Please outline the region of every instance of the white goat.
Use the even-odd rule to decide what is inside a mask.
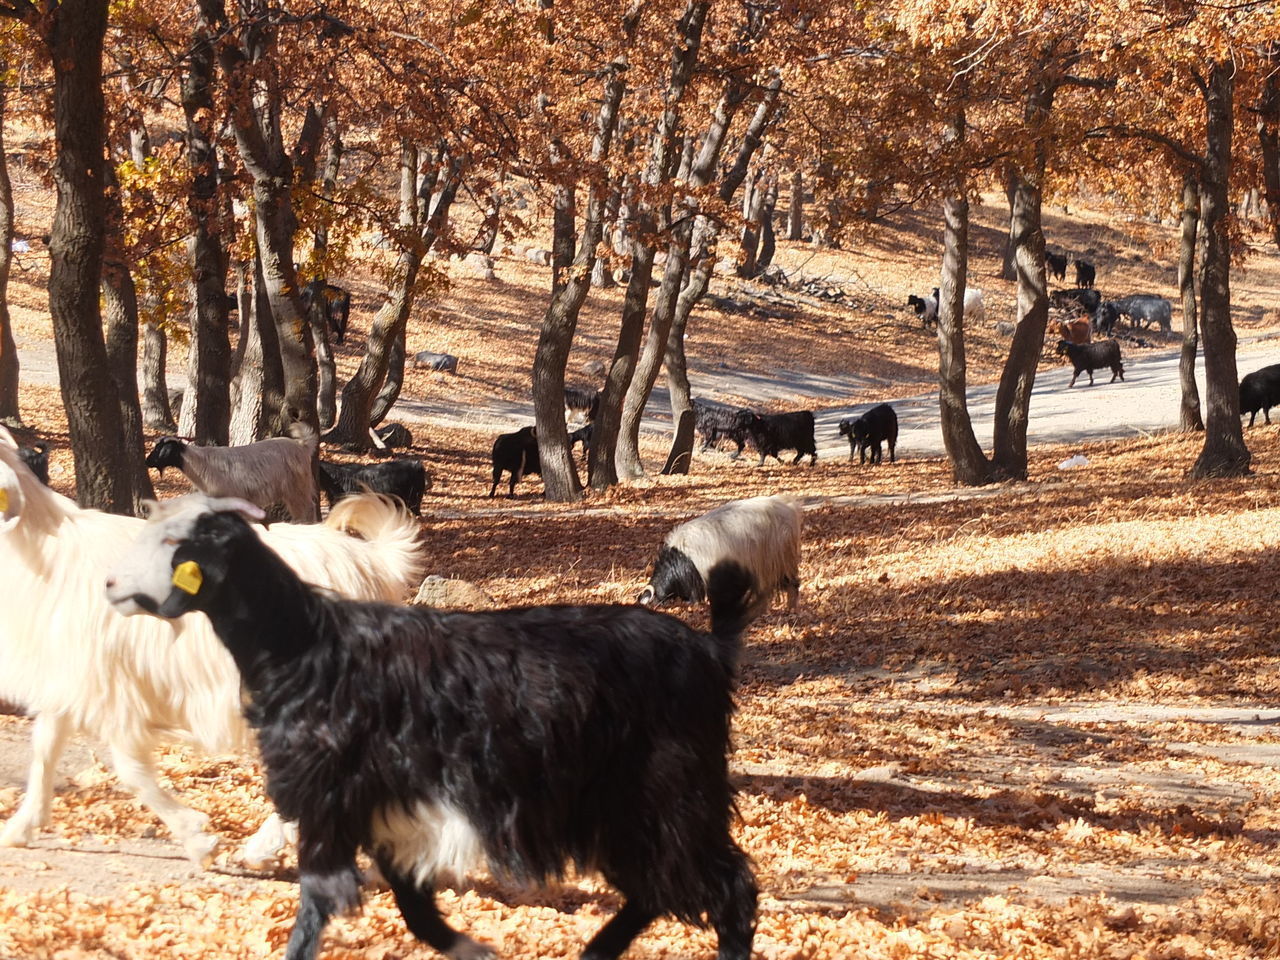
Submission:
[[[175,467],[185,474],[197,490],[214,497],[239,497],[265,509],[276,503],[283,503],[294,522],[314,521],[317,517],[317,489],[313,462],[317,447],[317,435],[305,426],[295,425],[293,437],[278,437],[233,447],[195,446],[175,437],[162,437],[146,459],[147,466],[157,469],[162,476],[165,467]]]
[[[139,533],[146,521],[84,509],[41,484],[19,459],[11,436],[0,427],[0,570],[4,571],[6,598],[0,606],[0,699],[17,702],[34,715],[33,754],[26,797],[0,833],[0,846],[24,846],[49,819],[56,762],[68,735],[83,731],[108,743],[117,775],[160,817],[193,860],[206,862],[219,841],[205,832],[208,817],[181,804],[157,784],[153,753],[161,740],[172,737],[185,740],[208,752],[233,752],[253,743],[241,713],[240,678],[234,664],[202,615],[174,621],[121,617],[104,600],[102,584],[109,564]],[[398,602],[420,578],[422,562],[416,521],[387,498],[367,494],[340,501],[324,525],[277,524],[258,533],[303,579],[354,598]],[[266,860],[283,832],[274,816],[246,846],[246,861]]]

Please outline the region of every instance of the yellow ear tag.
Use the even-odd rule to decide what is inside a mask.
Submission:
[[[8,511],[9,506],[9,499],[7,491],[0,487],[0,512]]]
[[[181,590],[191,595],[197,594],[203,582],[202,573],[196,561],[185,561],[174,568],[172,579],[172,584]]]

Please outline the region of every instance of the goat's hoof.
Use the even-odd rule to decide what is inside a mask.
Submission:
[[[211,865],[214,854],[219,844],[219,838],[215,836],[206,834],[197,834],[186,839],[183,843],[184,852],[189,860],[198,868],[206,869]]]
[[[11,819],[0,834],[0,847],[28,847],[33,838],[34,832],[34,824],[20,822],[17,818]]]
[[[498,954],[491,947],[460,934],[457,943],[446,953],[450,960],[496,960]]]

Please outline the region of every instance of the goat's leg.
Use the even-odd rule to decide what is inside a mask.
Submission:
[[[289,843],[297,843],[297,828],[295,823],[284,821],[277,812],[272,812],[255,833],[244,844],[241,855],[242,862],[251,869],[263,869],[279,860],[281,853]]]
[[[285,960],[315,960],[321,944],[321,936],[331,916],[354,908],[359,902],[359,876],[353,862],[330,872],[318,872],[300,865],[300,903],[286,949]],[[305,854],[300,853],[300,861],[305,859]]]
[[[587,945],[580,960],[614,960],[624,952],[637,935],[651,923],[657,916],[655,911],[637,906],[635,901],[628,899],[621,908],[597,933]]]
[[[410,932],[416,937],[453,960],[490,960],[497,955],[491,948],[453,929],[442,916],[434,900],[434,891],[421,889],[414,881],[398,871],[387,857],[377,857],[377,864],[393,893],[398,907]]]
[[[712,904],[707,911],[709,919],[717,934],[718,944],[717,960],[750,960],[756,922],[757,886],[745,855],[731,840],[727,840],[728,848],[722,855],[712,857],[708,865],[707,887],[720,893],[719,902]]]
[[[158,784],[156,768],[150,747],[135,742],[111,744],[113,764],[118,778],[138,796],[140,800],[158,816],[182,846],[187,856],[198,866],[206,866],[218,845],[218,838],[207,833],[209,816],[180,803]]]
[[[20,847],[30,844],[36,829],[47,824],[50,818],[54,776],[57,764],[71,727],[63,715],[51,712],[38,714],[33,724],[32,735],[32,758],[28,776],[27,790],[22,802],[0,833],[0,846]]]

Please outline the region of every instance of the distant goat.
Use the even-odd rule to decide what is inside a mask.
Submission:
[[[727,439],[736,443],[736,449],[730,458],[737,459],[743,451],[747,437],[745,417],[754,414],[749,409],[697,398],[692,399],[695,433],[702,437],[701,451],[716,447],[720,439]]]
[[[923,326],[927,327],[937,321],[940,304],[940,288],[934,287],[931,296],[922,298],[913,295],[908,298],[908,305],[913,306],[917,315],[921,318]],[[977,288],[966,288],[963,303],[963,322],[976,324],[985,321],[985,304],[982,290]]]
[[[197,490],[213,496],[231,496],[247,500],[264,509],[276,503],[282,504],[296,523],[316,520],[317,491],[313,465],[318,439],[313,431],[295,423],[296,437],[278,437],[233,447],[197,446],[171,436],[161,437],[145,460],[147,466],[158,470],[162,476],[166,467],[175,467],[185,474]]]
[[[1248,413],[1251,417],[1248,426],[1253,427],[1257,412],[1261,409],[1264,413],[1265,422],[1269,424],[1269,408],[1280,405],[1280,364],[1273,364],[1252,372],[1242,378],[1239,385],[1240,414]]]
[[[582,953],[588,960],[614,960],[651,921],[665,915],[717,931],[720,960],[750,960],[757,893],[748,860],[729,834],[734,805],[727,760],[734,674],[749,593],[741,566],[724,564],[710,576],[712,633],[699,634],[674,618],[636,606],[555,606],[459,613],[338,600],[301,582],[229,508],[255,511],[251,505],[208,500],[203,511],[163,508],[107,581],[107,594],[118,610],[170,617],[202,610],[240,669],[267,776],[267,791],[282,815],[297,820],[300,905],[285,955],[291,960],[312,960],[330,916],[357,907],[361,898],[357,853],[368,852],[390,886],[410,932],[453,960],[482,960],[493,952],[450,927],[433,900],[438,878],[463,875],[483,861],[497,878],[538,883],[563,876],[567,866],[601,873],[626,899]]]
[[[1056,254],[1046,251],[1045,256],[1046,269],[1049,275],[1059,280],[1064,280],[1068,264],[1068,257],[1064,254]]]
[[[666,536],[656,558],[650,582],[638,597],[639,604],[662,604],[673,598],[696,603],[706,599],[712,570],[728,560],[742,565],[750,573],[752,599],[747,614],[753,618],[763,612],[776,592],[786,592],[789,609],[794,610],[798,602],[801,541],[801,510],[792,499],[782,496],[767,496],[729,502],[674,528]]]
[[[540,474],[540,457],[535,426],[527,426],[513,433],[499,435],[495,440],[492,451],[492,483],[489,497],[493,497],[503,472],[510,473],[509,496],[514,496],[515,487],[523,476],[531,474]]]
[[[1096,277],[1096,270],[1095,265],[1087,261],[1077,259],[1074,262],[1076,288],[1094,288]]]
[[[5,596],[0,606],[0,698],[23,705],[35,718],[31,736],[33,752],[26,795],[0,833],[0,846],[26,846],[49,820],[57,761],[69,734],[86,731],[107,744],[117,776],[162,820],[190,858],[203,863],[218,842],[207,831],[207,816],[181,804],[158,784],[154,755],[162,741],[180,738],[212,754],[246,749],[250,738],[241,718],[240,676],[202,617],[168,623],[119,617],[104,600],[101,584],[109,566],[146,525],[143,520],[84,509],[39,483],[20,460],[10,436],[0,428],[0,570],[4,570]],[[417,523],[384,498],[367,496],[343,501],[323,525],[276,524],[256,533],[308,581],[361,599],[399,600],[420,579],[422,566]],[[246,846],[247,860],[266,860],[276,851],[268,839],[280,830],[271,820]]]
[[[859,463],[865,463],[868,450],[871,450],[871,461],[873,465],[882,462],[882,443],[887,442],[891,463],[895,462],[895,451],[898,432],[898,421],[896,413],[889,404],[879,404],[856,418],[840,420],[839,433],[849,439],[851,460],[856,446],[859,453]]]
[[[566,419],[579,422],[593,422],[598,412],[600,398],[600,391],[590,388],[567,386],[564,390],[564,396]]]
[[[1095,314],[1101,302],[1101,294],[1095,289],[1073,288],[1053,291],[1049,296],[1051,306],[1061,309],[1074,309],[1091,316]]]
[[[457,373],[458,357],[452,354],[427,351],[422,351],[414,354],[413,366],[417,369],[427,369],[439,372]]]
[[[429,484],[426,472],[420,460],[406,458],[389,460],[371,464],[320,462],[318,477],[321,489],[328,499],[331,508],[343,497],[362,492],[379,493],[396,497],[415,515],[420,515],[422,498]]]
[[[817,462],[814,429],[814,416],[811,410],[776,414],[757,414],[743,409],[739,414],[739,421],[761,455],[757,466],[763,466],[767,456],[771,456],[782,462],[779,454],[782,450],[793,449],[797,451],[792,463],[797,463],[806,455],[810,457],[810,466]]]
[[[1073,386],[1081,372],[1088,371],[1091,386],[1094,382],[1093,373],[1095,369],[1109,368],[1113,371],[1112,383],[1118,378],[1124,380],[1124,372],[1119,344],[1114,340],[1101,340],[1082,345],[1074,344],[1066,340],[1059,340],[1056,354],[1069,356],[1074,368],[1074,374],[1069,384],[1069,388]]]

